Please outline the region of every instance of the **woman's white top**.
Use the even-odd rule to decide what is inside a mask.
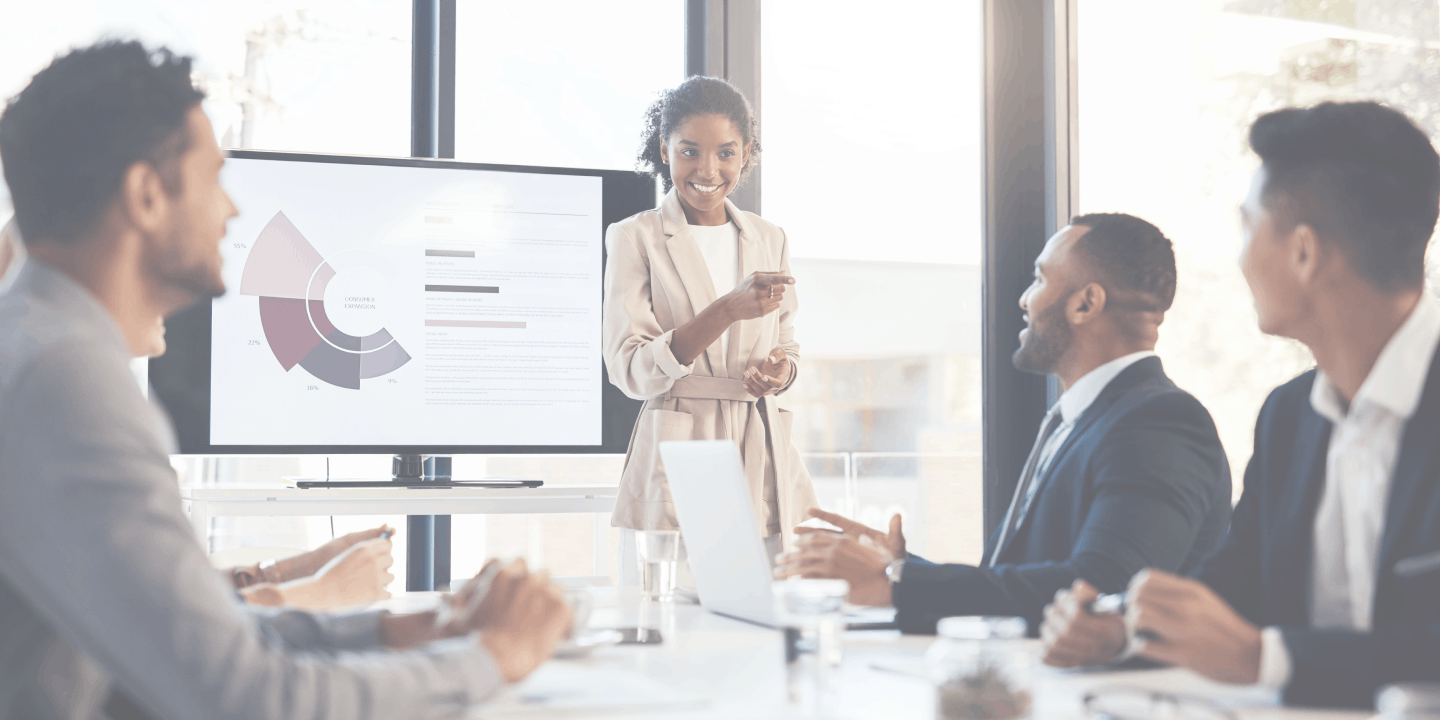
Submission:
[[[709,271],[717,298],[722,297],[731,291],[738,283],[738,255],[739,229],[732,221],[719,226],[709,226],[689,225],[690,231],[700,250]],[[729,328],[722,333],[720,339],[722,356],[728,355]]]

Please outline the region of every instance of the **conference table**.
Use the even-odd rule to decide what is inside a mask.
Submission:
[[[495,699],[470,711],[468,718],[495,720],[518,718],[662,717],[695,719],[742,718],[934,718],[933,687],[924,677],[924,654],[934,638],[880,630],[850,631],[844,636],[845,649],[833,700],[824,706],[790,702],[790,682],[781,632],[711,613],[683,601],[662,603],[641,601],[636,588],[598,588],[590,627],[645,627],[659,630],[664,641],[654,645],[617,645],[597,648],[586,657],[550,660],[524,682],[506,689]],[[1041,666],[1035,671],[1034,719],[1081,720],[1085,692],[1104,685],[1121,685],[1211,697],[1241,720],[1348,720],[1374,717],[1373,713],[1279,707],[1274,693],[1210,682],[1185,670],[1169,669],[1104,672],[1059,671]]]

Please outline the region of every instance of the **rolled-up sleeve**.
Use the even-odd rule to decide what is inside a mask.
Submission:
[[[0,399],[0,467],[25,482],[0,482],[0,577],[34,618],[93,661],[146,714],[159,720],[202,718],[436,718],[457,716],[504,684],[492,657],[471,637],[403,652],[363,651],[379,642],[374,613],[331,616],[289,611],[260,616],[242,607],[228,583],[210,567],[182,511],[175,478],[157,431],[119,350],[105,351],[77,343],[56,345],[28,362]],[[54,677],[52,682],[81,688],[85,678]]]
[[[675,357],[670,347],[674,330],[668,330],[649,343],[649,347],[653,355],[657,367],[667,376],[674,380],[681,379],[690,375],[693,367],[693,362],[689,365],[682,365]]]
[[[778,393],[782,393],[789,389],[797,379],[800,361],[799,345],[795,338],[794,321],[799,309],[797,289],[800,283],[798,278],[796,284],[789,287],[778,310],[779,315],[778,319],[779,331],[778,346],[783,348],[790,361],[790,376]],[[782,239],[780,273],[787,275],[791,274],[788,249],[788,239],[782,231]]]
[[[693,366],[679,364],[670,347],[673,330],[664,330],[655,316],[648,260],[636,240],[618,224],[611,224],[606,233],[607,262],[605,270],[602,341],[605,365],[611,382],[630,398],[644,400],[668,393],[675,381],[689,375]]]

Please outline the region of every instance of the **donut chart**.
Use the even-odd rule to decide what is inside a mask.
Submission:
[[[326,290],[338,272],[306,239],[283,212],[277,212],[258,235],[245,262],[240,285],[240,295],[258,296],[261,323],[268,345],[285,372],[298,365],[320,380],[334,386],[359,390],[361,380],[381,377],[405,365],[412,358],[384,327],[360,338],[336,328],[326,311]]]

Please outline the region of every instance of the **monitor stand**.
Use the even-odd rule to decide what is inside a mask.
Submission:
[[[392,458],[392,475],[389,479],[379,478],[370,478],[335,480],[328,478],[295,478],[295,487],[301,489],[336,488],[402,488],[425,489],[467,488],[489,488],[504,489],[541,487],[544,483],[540,480],[505,477],[496,477],[477,480],[453,480],[451,474],[451,458],[447,456],[427,456],[415,454],[399,454]]]

